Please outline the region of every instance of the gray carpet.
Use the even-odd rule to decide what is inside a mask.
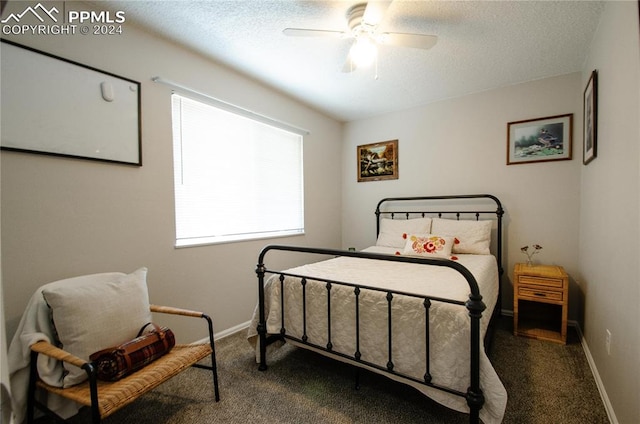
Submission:
[[[105,420],[105,424],[134,424],[283,423],[467,423],[468,416],[448,409],[424,397],[416,390],[372,373],[362,372],[360,390],[354,390],[354,368],[301,349],[285,346],[269,358],[270,368],[265,372],[257,371],[254,355],[242,332],[219,340],[217,346],[221,401],[215,404],[210,372],[200,369],[190,369]],[[509,318],[504,318],[495,333],[490,357],[509,395],[504,423],[576,424],[609,422],[595,383],[576,333],[571,329],[567,346],[512,336]],[[90,422],[87,410],[72,419],[72,423]]]

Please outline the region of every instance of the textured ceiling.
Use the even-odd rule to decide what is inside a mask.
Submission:
[[[383,31],[438,35],[438,43],[429,50],[387,46],[380,46],[376,80],[374,67],[350,73],[341,72],[351,44],[351,40],[325,37],[286,37],[281,31],[288,27],[347,31],[346,11],[359,1],[240,0],[180,1],[114,1],[98,2],[100,9],[125,10],[127,22],[134,21],[156,33],[186,46],[292,96],[341,121],[349,121],[413,107],[444,99],[552,76],[581,71],[603,7],[602,2],[578,1],[420,1],[395,0],[391,3],[380,26]]]

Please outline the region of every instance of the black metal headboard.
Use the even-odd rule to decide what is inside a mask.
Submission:
[[[413,217],[421,217],[436,216],[440,217],[453,215],[458,220],[468,217],[477,220],[482,216],[489,216],[497,221],[497,240],[495,251],[500,277],[503,273],[503,236],[502,221],[504,210],[500,201],[497,197],[489,194],[472,194],[468,195],[452,195],[385,198],[379,201],[376,207],[376,236],[379,235],[381,218],[388,217],[395,219],[409,219]],[[488,199],[497,205],[495,210],[479,210],[474,207],[474,203],[468,201],[474,199]],[[383,204],[392,204],[394,205],[383,208]],[[481,206],[485,206],[490,202],[481,202]]]

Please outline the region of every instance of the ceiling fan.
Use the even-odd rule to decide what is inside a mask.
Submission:
[[[350,7],[346,14],[349,30],[343,31],[295,28],[287,28],[282,31],[286,36],[295,36],[330,37],[354,40],[346,62],[343,68],[343,72],[352,72],[359,67],[365,67],[377,60],[377,45],[388,45],[421,49],[429,49],[437,43],[437,36],[430,35],[388,32],[380,32],[378,27],[382,20],[387,9],[393,1],[371,1],[367,3],[360,3]]]

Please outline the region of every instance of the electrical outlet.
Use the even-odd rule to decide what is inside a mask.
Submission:
[[[611,352],[611,343],[612,335],[610,331],[611,330],[606,329],[606,337],[605,341],[606,351],[609,356]]]

